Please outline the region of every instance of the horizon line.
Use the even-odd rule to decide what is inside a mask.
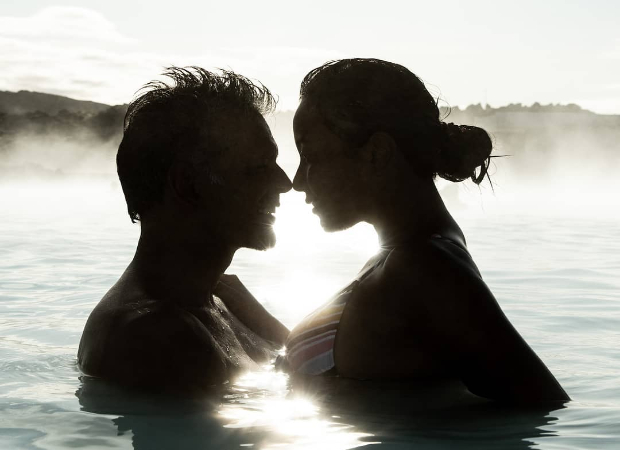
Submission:
[[[538,104],[541,108],[548,107],[560,107],[575,106],[579,108],[580,112],[589,113],[602,116],[619,116],[620,112],[612,113],[599,113],[585,108],[578,104],[573,102],[561,103],[549,103],[545,104],[535,101],[529,105],[521,103],[509,103],[504,105],[494,106],[486,102],[471,103],[465,106],[455,105],[447,105],[437,106],[441,109],[456,109],[463,111],[472,106],[479,106],[484,110],[505,108],[511,106],[519,106],[525,108],[532,108]],[[50,92],[37,91],[24,89],[17,90],[19,91],[0,90],[0,93],[18,94],[22,92],[47,95],[64,98],[79,102],[87,102],[108,107],[128,106],[130,102],[113,104],[96,101],[89,99],[76,98],[61,94]],[[276,102],[276,107],[271,114],[295,112],[295,109],[279,109]]]

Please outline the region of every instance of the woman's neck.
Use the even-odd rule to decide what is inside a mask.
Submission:
[[[380,196],[376,204],[376,209],[373,220],[370,221],[379,236],[379,241],[382,248],[391,248],[419,238],[427,238],[436,233],[441,233],[458,227],[447,210],[432,180],[409,180],[393,185],[393,189],[384,191],[384,195]]]

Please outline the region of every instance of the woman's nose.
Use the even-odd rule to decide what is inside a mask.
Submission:
[[[294,177],[292,186],[294,190],[301,192],[305,192],[306,182],[306,172],[305,168],[302,167],[301,163],[298,168]]]

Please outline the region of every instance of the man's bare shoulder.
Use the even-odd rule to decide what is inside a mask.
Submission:
[[[123,292],[113,288],[100,302],[91,314],[84,331],[78,355],[78,363],[85,373],[118,381],[124,384],[152,387],[200,386],[219,383],[225,380],[227,371],[225,358],[210,332],[194,315],[172,304],[156,300],[143,295],[119,296]]]

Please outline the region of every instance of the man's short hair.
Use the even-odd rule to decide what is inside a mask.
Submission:
[[[163,74],[173,82],[152,81],[138,91],[139,95],[130,103],[125,117],[123,138],[117,153],[117,170],[125,197],[130,218],[134,223],[154,204],[163,200],[168,173],[178,153],[200,149],[216,155],[224,147],[211,136],[210,130],[215,120],[223,114],[238,113],[257,113],[261,115],[273,111],[276,101],[268,89],[259,82],[255,83],[245,77],[230,71],[222,70],[217,74],[198,67],[168,67]]]

